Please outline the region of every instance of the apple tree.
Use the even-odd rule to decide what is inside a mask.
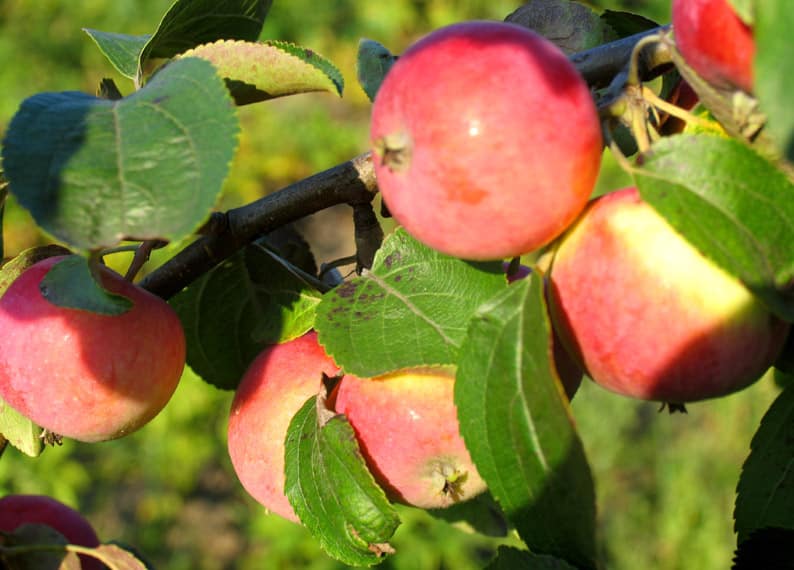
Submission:
[[[127,84],[103,80],[94,95],[75,91],[38,93],[21,102],[2,143],[2,200],[11,193],[54,244],[13,255],[0,270],[0,441],[34,458],[65,437],[90,442],[119,438],[143,426],[167,404],[185,363],[207,384],[236,393],[230,416],[228,449],[242,486],[268,509],[307,528],[329,556],[351,566],[372,566],[399,554],[389,542],[401,524],[395,502],[432,509],[473,524],[495,512],[521,541],[522,548],[501,548],[488,568],[600,568],[594,480],[570,404],[583,377],[615,392],[685,413],[686,403],[722,397],[754,383],[771,368],[783,387],[758,428],[737,486],[735,569],[794,566],[794,344],[789,333],[794,314],[794,118],[790,103],[794,15],[784,0],[672,0],[670,26],[614,9],[601,12],[569,0],[531,0],[500,22],[463,22],[433,31],[409,47],[360,41],[357,80],[373,104],[370,149],[253,202],[223,212],[216,208],[239,141],[238,107],[312,91],[343,95],[345,80],[336,65],[309,47],[260,37],[271,0],[175,1],[152,34],[84,30]],[[49,517],[6,517],[0,500],[0,562],[12,568],[72,568],[100,561],[110,568],[145,568],[141,555],[121,544],[82,543]],[[319,268],[292,222],[340,203],[352,207],[355,255]],[[592,196],[602,154],[609,153],[633,179],[633,187]],[[105,268],[107,258],[121,251],[135,253],[124,277]],[[29,500],[31,513],[60,508],[41,497]],[[168,244],[172,255],[153,266],[149,255]],[[388,217],[400,227],[383,234]]]

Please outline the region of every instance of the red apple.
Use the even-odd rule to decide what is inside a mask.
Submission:
[[[8,495],[0,499],[0,531],[11,533],[24,524],[40,524],[49,526],[57,531],[71,544],[93,548],[99,546],[99,540],[92,526],[81,514],[70,507],[48,496],[36,495]],[[105,567],[97,559],[80,554],[82,568],[86,570],[98,570]]]
[[[467,259],[484,260],[517,256],[539,248],[563,232],[585,206],[596,182],[602,151],[602,137],[598,116],[589,88],[565,55],[554,45],[528,29],[509,23],[477,21],[452,25],[433,32],[409,48],[390,69],[377,94],[372,111],[371,138],[378,185],[390,212],[415,238],[442,252]]]
[[[718,87],[733,89],[737,88],[749,93],[753,91],[753,60],[755,49],[752,29],[739,18],[728,0],[672,0],[672,20],[676,46],[686,62],[695,72],[708,82]]]
[[[375,478],[394,500],[421,508],[443,508],[475,496],[487,487],[475,468],[459,432],[456,408],[453,401],[454,371],[447,368],[426,368],[400,371],[370,379],[363,379],[350,375],[345,375],[332,394],[330,402],[336,412],[345,415],[354,429],[363,454]]]
[[[580,220],[559,241],[550,272],[550,307],[553,320],[562,340],[579,359],[588,375],[597,383],[616,392],[641,399],[681,403],[722,396],[740,390],[757,380],[772,365],[786,338],[788,325],[774,316],[744,285],[708,260],[674,230],[651,206],[643,202],[635,188],[629,188],[600,197],[589,206]]]
[[[299,522],[284,493],[285,439],[290,422],[295,414],[310,397],[319,393],[322,385],[322,375],[334,376],[339,369],[319,344],[315,332],[310,332],[303,336],[283,344],[268,347],[251,363],[238,388],[232,404],[228,428],[228,449],[235,472],[246,491],[269,510],[291,521]]]
[[[14,281],[0,300],[0,396],[15,409],[49,431],[86,442],[104,441],[124,436],[143,426],[166,405],[178,384],[185,362],[185,338],[178,316],[165,301],[127,281],[108,268],[101,268],[102,283],[107,290],[128,298],[133,302],[132,308],[119,316],[109,316],[56,306],[42,296],[39,285],[46,273],[64,257],[51,257],[33,265]]]
[[[583,377],[583,372],[580,366],[573,360],[564,347],[557,333],[552,326],[552,345],[554,364],[555,369],[561,381],[563,387],[569,400],[573,398],[579,387]],[[515,273],[506,275],[508,282],[511,283],[526,277],[531,273],[532,269],[524,265],[519,265]],[[505,262],[504,267],[505,271],[509,271],[509,264]]]

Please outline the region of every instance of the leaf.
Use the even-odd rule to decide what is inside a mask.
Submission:
[[[8,183],[4,177],[2,169],[0,169],[0,261],[5,257],[5,247],[3,227],[4,227],[5,207],[8,194]]]
[[[794,184],[769,163],[738,141],[709,135],[683,135],[665,138],[655,144],[643,166],[633,173],[643,199],[652,205],[674,228],[703,254],[726,271],[736,276],[783,318],[794,320],[794,300],[789,296],[794,282],[794,201]]]
[[[486,570],[575,570],[577,569],[561,559],[546,555],[539,555],[512,547],[504,546],[500,546],[495,557],[486,568]]]
[[[471,321],[466,339],[461,347],[455,386],[455,396],[461,433],[480,474],[523,540],[533,552],[558,556],[581,568],[594,568],[596,558],[594,485],[582,445],[574,426],[566,396],[553,368],[551,352],[551,329],[544,302],[542,277],[535,271],[525,279],[512,285],[481,306]]]
[[[132,553],[114,544],[102,544],[92,550],[99,555],[99,559],[112,570],[147,570],[147,566]]]
[[[440,364],[454,364],[470,317],[480,304],[507,285],[500,262],[472,263],[441,254],[419,243],[402,229],[398,229],[386,239],[376,255],[372,270],[337,287],[325,295],[317,309],[316,326],[320,342],[339,365],[348,373],[364,377],[371,377],[402,368]]]
[[[19,526],[9,535],[6,544],[0,544],[0,552],[3,560],[8,560],[11,569],[16,570],[80,570],[81,564],[76,554],[67,552],[66,548],[67,540],[62,534],[48,524],[26,523]],[[13,547],[25,547],[24,551],[17,554],[13,550],[4,552],[4,546]],[[40,545],[39,549],[33,548]]]
[[[358,81],[370,101],[374,101],[377,92],[386,75],[398,58],[394,55],[382,44],[376,41],[364,38],[359,41],[356,69]]]
[[[394,552],[388,542],[400,522],[396,511],[370,473],[361,454],[352,427],[343,415],[335,415],[324,407],[324,398],[315,396],[309,399],[291,421],[286,440],[285,463],[286,484],[285,493],[299,518],[330,556],[346,564],[357,566],[370,566],[381,562],[383,555]]]
[[[260,245],[250,245],[199,279],[169,301],[183,324],[187,342],[187,363],[203,380],[222,389],[235,389],[250,363],[266,345],[284,342],[302,335],[313,327],[314,311],[321,299],[320,294],[277,261]]]
[[[115,68],[125,77],[135,80],[138,73],[138,64],[140,55],[144,47],[152,36],[148,34],[142,35],[131,35],[100,31],[88,28],[82,29],[94,41],[100,50]]]
[[[615,32],[589,7],[581,3],[570,0],[532,0],[527,2],[506,17],[505,21],[531,29],[553,43],[568,55],[589,49],[602,44]]]
[[[794,39],[791,34],[794,24],[794,11],[789,0],[764,0],[755,2],[754,40],[756,47],[756,56],[754,62],[754,88],[762,109],[767,116],[768,120],[765,131],[775,142],[788,162],[794,164],[794,108],[791,104],[791,94],[794,90],[794,60],[790,57],[794,49]]]
[[[221,40],[216,42],[199,46],[184,53],[181,57],[197,57],[208,60],[215,65],[220,75],[226,79],[229,90],[238,105],[244,105],[283,96],[315,91],[327,91],[334,92],[341,96],[344,82],[341,73],[333,64],[312,50],[285,42],[273,41],[258,43],[239,41]]]
[[[65,258],[57,263],[49,270],[40,283],[39,288],[43,297],[53,304],[62,307],[83,310],[99,314],[112,316],[123,314],[132,308],[133,304],[131,300],[121,295],[109,292],[102,287],[96,280],[90,269],[88,260],[78,255],[73,255]]]
[[[769,408],[752,440],[750,453],[744,464],[737,488],[737,497],[734,515],[739,544],[745,541],[754,531],[768,527],[777,527],[794,531],[794,386],[788,385]]]
[[[794,530],[770,527],[755,531],[745,540],[739,544],[734,557],[734,564],[730,570],[745,570],[774,569],[783,570],[792,568],[792,545],[794,541]]]
[[[43,429],[0,399],[0,434],[14,447],[26,455],[32,457],[36,457],[40,455],[44,449],[42,437]]]
[[[223,39],[253,41],[257,40],[261,32],[264,22],[273,0],[176,0],[162,19],[156,31],[140,53],[138,67],[140,76],[150,58],[163,58],[168,59],[197,46]]]
[[[45,93],[28,98],[11,121],[4,143],[3,162],[11,191],[22,205],[30,211],[37,224],[57,238],[77,248],[94,249],[115,245],[124,238],[178,240],[188,235],[205,220],[217,200],[237,144],[238,122],[229,94],[210,63],[192,57],[169,64],[145,88],[119,101],[109,101],[77,92]]]
[[[652,29],[659,27],[658,23],[640,15],[628,12],[611,10],[604,10],[600,17],[613,31],[617,34],[618,38],[625,38]]]

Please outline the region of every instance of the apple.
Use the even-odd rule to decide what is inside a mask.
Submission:
[[[0,299],[0,396],[12,407],[48,431],[86,442],[97,442],[122,437],[140,428],[159,413],[175,391],[185,364],[185,336],[177,315],[164,300],[123,279],[120,275],[105,267],[100,270],[103,287],[110,291],[128,298],[134,303],[130,310],[118,316],[110,316],[57,306],[43,297],[38,285],[52,267],[65,257],[55,256],[36,263],[19,276]]]
[[[773,315],[743,284],[708,260],[683,238],[651,206],[642,201],[636,188],[626,188],[598,198],[588,207],[579,221],[558,241],[550,272],[550,311],[559,336],[595,382],[615,392],[640,399],[674,403],[683,403],[722,396],[739,390],[753,383],[769,368],[781,350],[788,331],[788,325]]]
[[[558,375],[569,401],[573,398],[581,383],[583,376],[583,372],[580,366],[571,358],[553,327],[552,328],[552,354],[554,362],[554,367]],[[510,264],[506,263],[503,266],[507,274],[506,276],[509,283],[515,282],[528,276],[532,271],[530,267],[523,265],[519,265],[514,273],[508,273]],[[547,285],[545,289],[547,292]]]
[[[92,526],[80,513],[68,506],[50,497],[41,495],[8,495],[0,498],[0,532],[12,533],[19,527],[25,524],[40,524],[49,526],[59,532],[66,540],[70,544],[93,548],[99,546],[100,542]],[[105,567],[97,559],[80,554],[81,567],[86,570],[99,570]]]
[[[475,261],[519,256],[549,243],[569,226],[585,206],[596,181],[602,153],[602,137],[598,115],[588,86],[559,48],[530,30],[510,23],[477,21],[443,27],[413,44],[388,72],[374,100],[371,118],[371,141],[377,183],[390,213],[414,238],[443,253]]]
[[[293,522],[299,521],[284,493],[285,440],[290,422],[295,414],[310,397],[320,392],[323,374],[330,376],[337,374],[339,369],[318,342],[316,333],[312,331],[291,341],[266,348],[250,365],[242,379],[232,403],[228,427],[228,449],[234,469],[242,485],[250,495],[269,510]]]
[[[752,29],[739,18],[728,0],[672,0],[672,21],[676,46],[686,62],[695,72],[708,82],[720,88],[740,89],[748,93],[753,93],[753,61],[755,46]]]
[[[453,401],[454,369],[440,367],[403,370],[369,379],[345,375],[331,394],[329,403],[336,412],[345,415],[353,428],[362,452],[375,478],[393,500],[421,508],[445,508],[480,494],[487,488],[470,457],[459,431],[456,408]]]

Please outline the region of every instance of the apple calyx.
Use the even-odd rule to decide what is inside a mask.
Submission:
[[[380,158],[380,163],[391,171],[397,173],[404,172],[410,167],[412,155],[412,144],[410,136],[407,132],[401,130],[378,138],[373,142],[374,154]]]
[[[440,461],[432,466],[432,476],[434,480],[439,480],[441,489],[440,494],[444,499],[445,502],[455,503],[464,500],[465,494],[463,487],[468,478],[468,471],[459,469],[453,462]]]

